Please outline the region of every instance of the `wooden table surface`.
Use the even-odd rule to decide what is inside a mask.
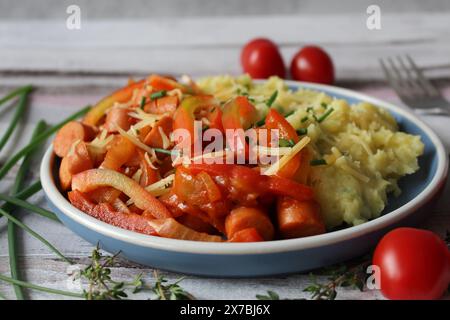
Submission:
[[[78,31],[67,31],[64,21],[22,21],[0,22],[0,97],[12,88],[29,83],[36,85],[27,115],[9,143],[0,155],[2,160],[27,141],[36,122],[41,119],[54,123],[85,105],[94,103],[113,89],[125,83],[129,76],[141,76],[153,72],[199,76],[226,73],[236,74],[240,73],[239,50],[244,42],[253,37],[263,35],[278,41],[287,62],[297,48],[306,43],[314,43],[324,46],[334,58],[339,85],[359,91],[399,104],[399,99],[391,89],[385,85],[377,63],[377,58],[406,53],[411,54],[450,100],[450,36],[448,28],[450,13],[439,13],[426,16],[418,14],[383,15],[381,30],[369,31],[365,26],[366,13],[346,15],[278,16],[195,18],[179,19],[175,21],[160,20],[88,21],[82,23],[82,29]],[[271,290],[277,291],[284,298],[308,297],[301,290],[310,282],[307,274],[255,279],[218,279],[187,276],[182,285],[199,299],[254,299],[256,294]],[[70,289],[69,266],[52,254],[38,241],[19,230],[19,242],[21,275],[28,281],[45,286],[62,289]],[[23,221],[45,237],[65,254],[83,266],[93,247],[60,224],[29,213],[20,212]],[[450,226],[450,185],[447,188],[424,226],[443,235]],[[446,117],[428,116],[423,118],[442,139],[448,151],[450,147],[450,119]],[[143,271],[151,279],[152,270],[126,261],[121,261],[113,271],[118,278],[127,279]],[[6,226],[3,220],[0,224],[0,273],[9,274]],[[337,299],[382,299],[380,292],[341,289]],[[0,192],[7,192],[12,185],[17,166],[0,183]],[[0,115],[0,134],[5,129],[13,108],[5,108]],[[0,282],[0,292],[11,298],[15,298],[11,286]],[[29,297],[35,299],[52,299],[53,295],[29,291]],[[34,203],[47,207],[42,192],[31,198]],[[38,177],[39,161],[36,160],[29,178],[30,182]],[[179,278],[179,274],[160,272],[170,279]]]

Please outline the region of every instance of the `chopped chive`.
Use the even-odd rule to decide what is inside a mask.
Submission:
[[[6,211],[2,209],[0,209],[0,215],[5,215],[8,220],[13,222],[13,223],[26,231],[31,235],[42,242],[45,245],[52,251],[62,259],[66,262],[72,264],[72,261],[71,261],[67,258],[57,249],[49,242],[44,238],[25,224],[19,220],[17,219]]]
[[[34,137],[32,141],[6,161],[0,169],[0,181],[4,177],[13,166],[24,156],[39,146],[39,144],[47,139],[47,138],[58,130],[67,123],[78,118],[86,113],[90,109],[90,105],[73,114],[58,124],[51,127],[41,134]]]
[[[19,94],[31,91],[33,89],[31,85],[29,85],[16,89],[9,93],[4,97],[0,99],[0,105],[1,105],[6,102],[13,98]]]
[[[295,113],[295,110],[293,110],[289,112],[284,116],[286,118],[290,116]]]
[[[310,165],[313,166],[327,165],[327,163],[325,159],[314,159],[310,161]]]
[[[1,151],[3,147],[4,147],[11,136],[17,125],[24,113],[26,105],[27,105],[28,91],[25,91],[20,94],[20,99],[12,119],[10,120],[9,125],[0,141],[0,151]]]
[[[264,125],[265,123],[266,117],[264,117],[264,118],[260,120],[257,122],[256,123],[256,127],[260,127]]]
[[[321,116],[317,119],[317,122],[321,123],[322,122],[335,110],[332,108],[329,109]]]
[[[146,103],[146,98],[144,95],[141,99],[140,106],[141,110],[142,108],[143,110]]]
[[[174,155],[178,154],[178,152],[170,150],[166,150],[161,148],[151,148],[156,152],[172,155],[172,154]]]
[[[309,112],[314,110],[313,107],[309,107],[306,109],[306,112],[310,113]]]
[[[303,123],[307,121],[308,121],[309,117],[307,116],[306,116],[301,119],[301,123]]]
[[[279,147],[293,147],[295,144],[294,140],[290,139],[279,139]]]
[[[322,101],[321,106],[325,109],[329,108],[328,107],[328,104],[327,104],[323,102]]]
[[[83,294],[79,293],[72,292],[55,289],[45,287],[37,285],[27,282],[14,279],[0,274],[0,280],[8,283],[17,285],[22,287],[36,290],[40,291],[54,294],[67,296],[79,298],[83,298],[84,296]]]
[[[8,247],[11,277],[14,279],[19,280],[20,275],[19,274],[17,259],[17,253],[15,225],[10,221],[8,221],[7,225],[8,243]],[[33,154],[31,151],[24,159],[16,175],[16,178],[13,186],[11,190],[11,195],[17,196],[20,189],[22,189],[27,172],[28,172]],[[33,130],[32,137],[41,133],[46,129],[46,123],[42,120],[37,123],[35,130]],[[17,300],[24,300],[24,296],[21,286],[13,285]],[[3,206],[5,211],[11,212],[14,210],[14,206],[9,203]]]
[[[166,96],[166,90],[163,90],[155,92],[150,95],[150,99],[153,100]]]
[[[307,128],[301,128],[297,130],[296,131],[299,136],[303,135],[306,135],[307,133]]]
[[[26,201],[18,199],[14,197],[8,196],[0,193],[0,200],[4,201],[13,205],[18,206],[36,213],[40,215],[55,221],[59,221],[59,220],[56,215],[52,212],[45,209],[32,204]]]
[[[266,102],[266,105],[269,107],[271,107],[275,101],[278,95],[278,90],[275,90],[274,92]]]

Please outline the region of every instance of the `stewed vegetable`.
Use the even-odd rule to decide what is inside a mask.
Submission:
[[[153,75],[144,80],[133,82],[104,99],[91,109],[82,122],[71,121],[60,129],[53,143],[55,154],[60,157],[59,180],[61,189],[68,192],[68,198],[77,208],[98,219],[118,227],[151,235],[186,240],[248,242],[307,236],[325,232],[325,226],[311,188],[296,181],[296,175],[299,170],[308,170],[308,166],[301,166],[303,149],[311,139],[301,137],[286,119],[274,109],[270,110],[262,123],[253,99],[244,95],[237,95],[224,103],[214,96],[203,93],[192,80],[182,83],[170,78]],[[277,96],[276,91],[265,105],[271,107]],[[207,142],[215,141],[213,150]],[[263,161],[263,157],[269,157],[272,161]]]

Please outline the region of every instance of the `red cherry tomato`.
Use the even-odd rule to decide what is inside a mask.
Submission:
[[[410,228],[399,228],[390,232],[384,236],[377,246],[373,258],[373,264],[380,268],[380,281],[381,291],[386,298],[400,300],[437,299],[441,297],[449,285],[450,279],[450,253],[445,243],[435,234],[429,231]]]
[[[284,63],[278,48],[275,43],[268,39],[258,38],[247,43],[244,47],[241,53],[241,64],[244,72],[249,74],[252,78],[259,79],[264,79],[273,76],[277,76],[283,78],[285,77],[286,71]]]
[[[333,63],[330,57],[322,48],[315,46],[306,46],[299,51],[294,57],[291,63],[290,69],[291,75],[294,80],[312,82],[326,84],[332,84],[334,81],[334,68]]]

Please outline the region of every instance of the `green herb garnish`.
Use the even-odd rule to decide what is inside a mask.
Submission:
[[[307,121],[308,121],[309,117],[307,116],[306,116],[301,119],[301,123],[303,123]]]
[[[0,181],[4,177],[13,166],[24,156],[36,148],[51,135],[57,131],[63,126],[67,123],[78,118],[88,112],[91,106],[88,106],[75,113],[56,125],[48,129],[44,132],[37,136],[33,138],[31,142],[29,143],[10,158],[6,161],[0,169]]]
[[[293,110],[289,112],[284,116],[286,118],[290,116],[295,113],[295,110]]]
[[[278,95],[278,90],[275,90],[274,92],[266,102],[266,105],[269,107],[271,107],[275,101]]]
[[[318,118],[317,117],[317,122],[321,123],[322,122],[335,110],[332,108],[331,108],[329,109],[322,115]]]
[[[166,96],[167,92],[166,90],[163,90],[155,92],[150,95],[150,99],[153,100]]]
[[[294,140],[290,139],[289,140],[287,139],[279,139],[279,147],[293,147],[295,144]]]
[[[299,136],[303,135],[306,135],[307,133],[307,128],[301,128],[297,130],[296,131]]]
[[[11,277],[16,280],[20,280],[19,275],[19,271],[17,259],[16,231],[14,223],[8,220],[7,226],[8,242],[8,247],[10,267]],[[30,152],[24,159],[17,172],[15,181],[12,187],[11,192],[12,196],[17,196],[18,193],[23,187],[27,172],[28,172],[32,158],[34,152]],[[45,130],[46,126],[45,122],[41,120],[38,123],[32,134],[32,137],[41,133]],[[24,300],[24,295],[21,287],[17,285],[13,285],[17,300]],[[3,206],[3,209],[8,212],[13,212],[14,208],[13,204],[8,203]],[[16,200],[20,199],[14,198]]]
[[[314,159],[310,161],[310,165],[313,166],[327,165],[327,163],[325,159]]]
[[[306,109],[306,112],[310,113],[309,112],[314,110],[313,107],[309,107]]]
[[[323,102],[322,101],[321,106],[325,109],[329,108],[328,107],[328,104],[327,104]]]
[[[140,106],[141,110],[142,108],[143,110],[146,103],[146,98],[144,95],[141,99]]]
[[[24,113],[26,105],[27,105],[28,95],[29,91],[23,91],[20,95],[20,99],[12,119],[10,120],[9,125],[4,134],[0,140],[0,152],[2,149],[6,144]]]
[[[29,92],[34,88],[30,85],[28,85],[23,87],[22,87],[12,91],[2,98],[0,100],[0,105],[1,105],[6,102],[18,95],[22,93]]]
[[[256,299],[261,300],[280,300],[280,299],[279,295],[276,292],[269,290],[267,291],[267,295],[261,295],[257,294],[256,297]]]

